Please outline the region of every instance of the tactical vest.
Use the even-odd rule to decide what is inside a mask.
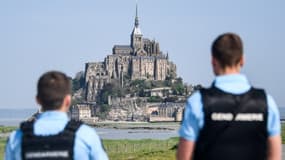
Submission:
[[[267,116],[268,114],[266,96],[264,90],[252,88],[247,92],[239,95],[227,93],[213,86],[208,89],[202,89],[200,90],[202,98],[204,115],[204,126],[201,130],[194,149],[194,160],[266,160],[267,142],[268,135],[267,130]]]
[[[75,139],[75,134],[77,130],[80,126],[82,122],[72,121],[72,120],[68,122],[63,131],[58,134],[54,135],[46,136],[35,135],[34,132],[34,122],[23,122],[21,125],[21,131],[23,132],[22,143],[21,148],[22,146],[22,159],[25,160],[72,160],[73,158],[74,153],[73,151]]]

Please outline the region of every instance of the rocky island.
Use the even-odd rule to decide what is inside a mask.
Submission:
[[[113,45],[112,54],[107,55],[103,62],[90,62],[85,64],[85,71],[79,72],[72,81],[73,85],[73,104],[70,110],[70,114],[71,118],[84,121],[91,124],[101,120],[122,121],[147,121],[151,122],[162,121],[181,121],[183,113],[185,100],[194,90],[200,87],[200,85],[195,86],[184,84],[182,78],[177,77],[175,64],[169,60],[169,54],[161,51],[157,41],[144,38],[139,26],[138,11],[136,7],[136,13],[134,27],[131,33],[129,45]]]

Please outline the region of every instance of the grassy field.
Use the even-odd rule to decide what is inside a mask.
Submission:
[[[171,139],[163,140],[153,140],[149,139],[139,140],[103,140],[103,143],[110,159],[111,160],[174,160],[175,158],[176,149],[176,145],[178,141],[178,138],[169,138]],[[4,159],[3,158],[5,143],[6,142],[6,138],[1,138],[0,136],[0,160]],[[13,127],[1,127],[0,125],[0,133],[4,133],[11,132],[9,131],[16,129]],[[282,143],[285,144],[285,124],[282,124]]]
[[[17,128],[18,127],[10,127],[4,126],[0,126],[0,133],[9,133]]]
[[[153,140],[149,139],[139,140],[103,140],[104,145],[110,159],[117,160],[142,160],[146,159],[157,160],[171,160],[175,159],[176,145],[178,141],[178,138],[169,138],[171,139],[163,140]]]
[[[178,138],[171,138],[167,140],[153,140],[149,139],[141,140],[102,140],[110,160],[146,160],[144,159],[151,160],[171,160],[175,159],[175,153],[176,151],[175,146],[178,142]],[[3,160],[4,151],[6,140],[6,138],[0,137],[0,160]],[[7,133],[8,133],[16,129],[15,127],[6,127],[0,126],[0,134]]]
[[[5,145],[7,138],[0,137],[0,160],[3,160],[4,153],[5,147]],[[17,128],[18,127],[8,127],[0,126],[0,134],[2,134],[9,133]]]
[[[144,140],[102,140],[110,160],[164,160],[174,160],[176,151],[175,146],[178,142],[178,138],[171,138],[167,140],[152,140],[148,139]],[[0,160],[3,160],[4,149],[6,141],[6,139],[4,138],[0,138]]]
[[[0,160],[2,160],[4,155],[3,156],[4,152],[4,151],[6,140],[5,138],[0,138]]]

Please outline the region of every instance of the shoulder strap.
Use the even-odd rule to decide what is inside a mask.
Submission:
[[[33,132],[34,130],[34,121],[24,121],[26,122],[22,122],[20,125],[20,127],[21,131],[25,134],[23,135],[30,135],[30,136],[34,134]]]
[[[63,132],[66,132],[71,133],[69,132],[75,133],[82,124],[82,122],[80,121],[70,120],[65,127]]]
[[[261,98],[267,100],[266,95],[266,93],[264,89],[261,89],[252,87],[251,92],[251,96],[255,97],[256,99],[256,97]]]

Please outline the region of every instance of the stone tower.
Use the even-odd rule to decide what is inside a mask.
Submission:
[[[141,50],[143,50],[143,38],[142,38],[143,36],[141,31],[139,27],[138,11],[138,7],[136,4],[136,12],[135,23],[134,28],[131,34],[131,46],[134,52],[134,54],[138,55],[137,54],[137,52]]]

